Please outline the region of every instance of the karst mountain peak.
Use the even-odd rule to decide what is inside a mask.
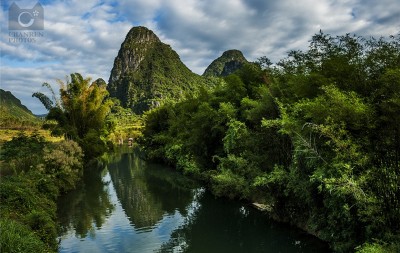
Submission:
[[[178,54],[168,45],[162,42],[154,32],[147,28],[142,26],[131,28],[120,48],[112,69],[107,88],[111,97],[116,97],[121,101],[121,105],[133,109],[133,111],[140,114],[147,110],[154,108],[171,99],[174,100],[181,98],[186,94],[198,91],[200,87],[211,83],[206,79],[209,77],[221,77],[229,75],[243,66],[247,61],[240,50],[229,50],[223,53],[221,57],[213,61],[202,76],[193,73],[181,60]]]

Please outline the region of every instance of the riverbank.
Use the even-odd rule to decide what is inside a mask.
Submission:
[[[183,167],[182,164],[175,164],[168,160],[167,160],[162,163],[174,167],[184,175],[195,180],[202,182],[212,193],[216,197],[224,199],[243,201],[256,210],[276,222],[300,229],[309,235],[314,237],[327,244],[333,252],[346,252],[369,253],[392,253],[399,252],[400,246],[397,239],[398,235],[389,235],[385,241],[379,240],[372,242],[366,242],[355,247],[351,250],[340,250],[331,246],[335,243],[329,240],[325,229],[319,226],[315,222],[315,217],[310,217],[307,219],[303,219],[305,215],[292,208],[284,203],[269,202],[264,199],[260,198],[260,192],[253,192],[253,196],[250,192],[246,197],[238,195],[235,188],[231,188],[231,192],[222,185],[226,189],[220,191],[216,188],[222,186],[220,185],[214,185],[211,176],[205,174],[193,173],[193,168],[199,167],[194,162],[188,163],[189,167]],[[162,162],[163,160],[157,159],[154,162]]]
[[[215,197],[200,184],[170,167],[162,164],[144,161],[136,150],[125,146],[117,148],[115,153],[110,155],[103,168],[98,171],[84,175],[83,184],[59,199],[58,204],[58,215],[62,230],[60,237],[60,252],[129,252],[133,253],[154,252],[223,252],[240,253],[245,252],[260,253],[265,251],[295,253],[329,252],[327,245],[300,230],[286,224],[275,222],[267,216],[249,206],[246,202]]]
[[[1,156],[0,207],[1,218],[0,223],[1,230],[0,234],[1,252],[58,252],[57,238],[58,234],[58,223],[56,219],[56,201],[58,196],[74,188],[82,176],[83,170],[83,154],[81,148],[73,141],[61,141],[53,143],[46,141],[43,136],[36,134],[28,136],[20,132],[16,137],[2,145]]]

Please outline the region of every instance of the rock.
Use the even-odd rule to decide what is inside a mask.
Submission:
[[[252,202],[252,206],[261,211],[266,212],[271,212],[272,210],[272,206],[270,205],[258,203],[254,202],[253,204]]]

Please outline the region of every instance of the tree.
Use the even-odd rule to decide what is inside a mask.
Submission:
[[[42,93],[37,92],[32,95],[40,100],[49,112],[46,119],[57,123],[51,125],[52,135],[64,135],[66,138],[76,140],[84,150],[86,158],[92,158],[100,155],[107,150],[106,139],[110,129],[107,130],[106,117],[109,113],[113,103],[108,97],[108,93],[106,89],[105,83],[98,79],[92,83],[90,78],[84,78],[78,73],[72,73],[65,83],[61,80],[57,80],[60,86],[60,98],[57,99],[49,84],[45,83],[42,85],[49,88],[53,95],[51,99]]]
[[[252,201],[264,202],[271,206],[271,214],[293,224],[304,224],[305,228],[330,243],[335,252],[350,252],[357,245],[367,242],[356,250],[362,252],[379,249],[400,253],[400,190],[399,186],[400,168],[400,35],[386,39],[366,39],[348,34],[334,37],[321,32],[313,36],[308,51],[291,51],[287,57],[273,66],[267,57],[260,58],[256,64],[246,64],[233,74],[224,78],[222,83],[196,96],[163,106],[147,114],[143,140],[146,151],[186,172],[206,181],[215,194],[233,197],[248,198]]]

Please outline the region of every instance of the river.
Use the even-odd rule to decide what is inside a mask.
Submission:
[[[58,217],[61,227],[59,252],[117,252],[121,253],[128,252],[142,253],[153,252],[227,253],[244,252],[330,252],[325,244],[295,228],[273,221],[259,211],[240,201],[233,201],[223,198],[216,198],[197,183],[163,165],[146,162],[140,159],[138,153],[129,148],[124,147],[110,157],[110,161],[99,169],[87,170],[82,183],[77,189],[61,197],[58,202]]]

